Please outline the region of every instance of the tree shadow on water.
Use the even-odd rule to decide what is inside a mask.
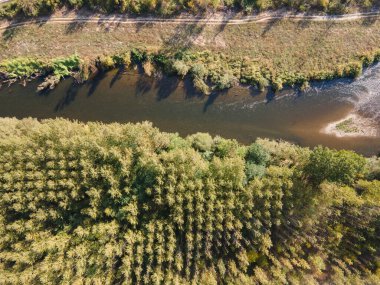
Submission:
[[[154,79],[143,74],[139,74],[138,77],[136,84],[135,91],[136,96],[141,96],[148,92],[152,89],[154,81]]]
[[[185,93],[185,99],[190,99],[196,97],[201,98],[206,96],[204,95],[198,91],[196,89],[189,75],[183,79],[183,89]]]
[[[87,86],[89,86],[89,91],[88,89],[87,95],[88,97],[92,96],[101,82],[106,76],[106,72],[103,72],[101,71],[93,78],[86,83]]]
[[[276,96],[276,92],[271,88],[268,88],[266,96],[266,104],[268,104],[273,101],[274,101]]]
[[[163,76],[161,79],[156,82],[157,92],[157,101],[159,101],[163,100],[167,98],[178,88],[180,81],[181,80],[176,77],[167,77]]]
[[[207,99],[204,105],[203,109],[203,113],[206,113],[210,106],[213,105],[217,98],[228,93],[228,89],[224,89],[224,90],[212,92],[211,94],[207,96]]]
[[[42,89],[44,90],[38,91],[36,92],[38,96],[45,97],[49,96],[50,94],[53,90],[49,88],[45,89]],[[42,82],[43,81],[39,82],[42,83]]]
[[[263,91],[261,91],[256,87],[251,85],[248,87],[249,93],[249,95],[252,97],[258,97],[263,94]]]
[[[125,68],[124,67],[120,67],[120,69],[119,67],[116,73],[113,77],[110,82],[109,87],[112,88],[115,83],[122,78],[123,73],[125,72]]]
[[[81,86],[80,86],[77,84],[73,83],[73,85],[72,83],[64,96],[63,96],[57,104],[54,109],[55,112],[61,111],[62,110],[69,105],[74,101],[78,93]]]

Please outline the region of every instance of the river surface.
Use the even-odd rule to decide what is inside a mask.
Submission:
[[[249,144],[258,137],[276,139],[283,139],[300,145],[313,147],[320,144],[338,149],[352,149],[366,155],[372,155],[380,152],[380,137],[338,137],[320,132],[328,123],[341,119],[353,111],[375,120],[380,128],[380,64],[366,70],[362,77],[354,81],[340,80],[314,86],[306,92],[302,93],[291,90],[282,91],[278,94],[261,93],[246,87],[236,87],[227,91],[207,96],[201,96],[194,91],[189,82],[179,80],[173,77],[150,78],[132,71],[124,72],[116,70],[103,74],[83,85],[74,84],[71,79],[64,80],[54,90],[40,94],[35,91],[39,82],[29,82],[25,88],[18,84],[0,88],[0,117],[15,117],[19,118],[32,117],[40,119],[61,117],[83,121],[120,122],[133,122],[150,121],[163,131],[174,132],[184,135],[200,132],[207,132],[229,138],[234,138],[243,143]]]

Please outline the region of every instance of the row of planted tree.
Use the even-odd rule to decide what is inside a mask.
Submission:
[[[175,134],[162,133],[148,123],[136,124],[109,124],[91,123],[85,124],[58,119],[40,122],[32,120],[0,119],[0,283],[5,284],[298,284],[380,284],[380,162],[379,158],[365,158],[351,151],[339,151],[318,147],[312,150],[283,142],[259,140],[247,147],[235,141],[200,133],[183,138]]]
[[[204,12],[208,10],[219,10],[234,9],[245,12],[273,10],[274,9],[289,9],[293,11],[304,12],[312,11],[338,14],[347,13],[355,9],[368,10],[378,5],[377,1],[373,0],[274,0],[230,0],[226,1],[218,0],[137,0],[128,0],[62,0],[15,0],[0,8],[0,17],[13,17],[18,15],[31,16],[45,15],[63,7],[73,8],[77,9],[84,8],[94,10],[98,12],[142,14],[150,13],[167,16],[179,13],[184,11],[192,13],[197,13]]]

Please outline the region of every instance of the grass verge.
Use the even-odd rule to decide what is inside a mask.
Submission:
[[[95,62],[102,58],[113,57],[136,50],[146,55],[141,59],[146,65],[144,70],[149,70],[149,61],[153,67],[158,67],[177,73],[181,76],[192,75],[196,86],[206,94],[214,89],[227,88],[239,82],[256,85],[262,88],[270,84],[276,91],[286,85],[307,87],[309,80],[322,80],[346,76],[355,77],[360,75],[363,67],[379,59],[380,35],[380,25],[377,17],[343,22],[314,22],[298,20],[279,20],[262,23],[249,23],[237,25],[178,24],[160,23],[152,24],[92,23],[47,23],[40,25],[33,24],[28,26],[5,30],[0,41],[0,61],[8,60],[17,57],[28,57],[46,61],[58,57],[67,57],[75,53],[85,62]],[[108,68],[115,66],[120,62],[116,61],[108,64]]]

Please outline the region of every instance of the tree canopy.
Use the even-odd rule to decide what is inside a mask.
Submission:
[[[250,146],[244,146],[235,141],[203,134],[196,134],[183,138],[176,134],[162,133],[149,123],[133,124],[111,124],[70,122],[62,119],[39,121],[32,119],[0,119],[0,284],[9,284],[380,284],[380,183],[378,179],[379,159],[367,159],[350,151],[338,151],[320,147],[312,150],[284,142],[258,140]]]
[[[50,13],[64,6],[71,8],[86,8],[100,12],[111,13],[122,13],[141,14],[152,13],[160,15],[170,15],[184,11],[195,13],[203,12],[206,10],[217,10],[234,9],[247,12],[258,11],[263,11],[283,8],[303,12],[311,11],[324,12],[336,14],[346,13],[353,9],[368,10],[378,5],[378,1],[374,0],[270,0],[230,0],[226,1],[216,0],[163,0],[159,1],[151,0],[137,0],[133,1],[129,0],[15,0],[0,10],[0,15],[11,17],[18,14],[29,16],[36,16]]]

